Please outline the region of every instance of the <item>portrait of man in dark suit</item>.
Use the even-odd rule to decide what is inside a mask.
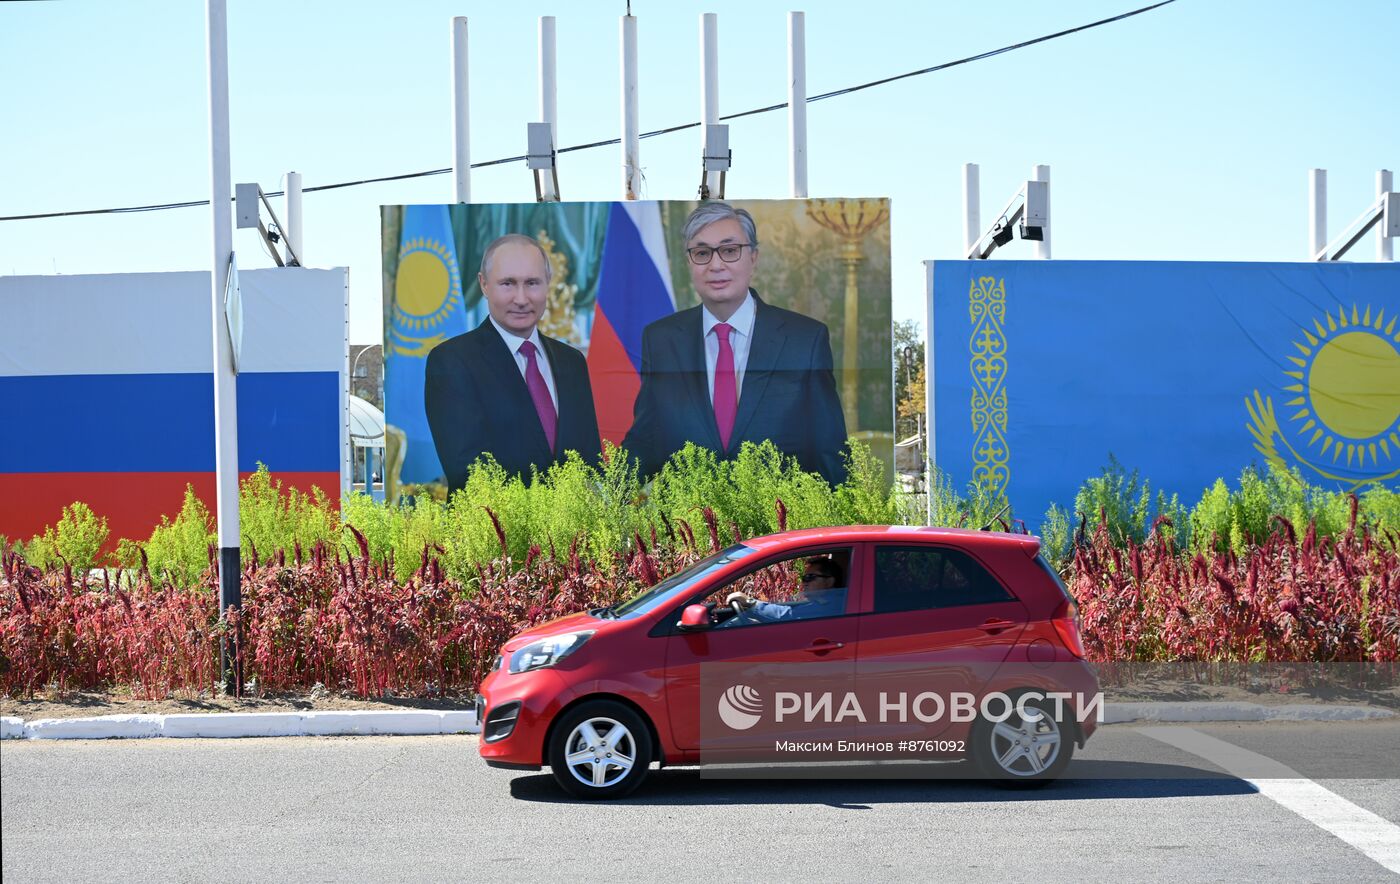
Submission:
[[[643,476],[654,474],[689,441],[711,449],[724,458],[734,458],[743,442],[771,440],[782,453],[795,457],[804,470],[817,472],[834,485],[847,478],[842,452],[847,430],[835,383],[829,331],[821,321],[765,303],[750,285],[759,257],[757,230],[751,214],[721,201],[704,202],[687,217],[683,232],[691,281],[701,303],[648,324],[642,335],[641,386],[634,407],[634,420],[623,447],[638,460]]]
[[[434,348],[427,357],[424,392],[425,408],[431,434],[451,492],[464,487],[470,466],[484,454],[491,454],[508,472],[529,478],[532,466],[542,471],[563,459],[568,451],[578,451],[588,462],[598,462],[600,440],[585,356],[570,346],[540,333],[537,326],[546,308],[552,272],[543,248],[531,236],[509,234],[495,240],[485,249],[478,278],[490,315],[475,330],[455,336]]]

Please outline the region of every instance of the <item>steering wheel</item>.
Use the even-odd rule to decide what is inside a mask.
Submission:
[[[736,617],[743,615],[746,609],[741,599],[734,599],[730,606],[734,611]]]

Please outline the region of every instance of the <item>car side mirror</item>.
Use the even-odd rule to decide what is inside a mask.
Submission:
[[[710,612],[706,605],[697,603],[689,605],[683,610],[681,618],[678,624],[678,628],[685,631],[704,629],[711,627]]]

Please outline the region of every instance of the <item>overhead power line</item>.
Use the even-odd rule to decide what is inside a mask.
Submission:
[[[1152,11],[1176,1],[1162,0],[1156,3],[1114,16],[963,58],[837,90],[807,97],[808,103],[830,99],[909,78],[930,74],[986,59],[1117,22]],[[209,205],[209,199],[160,204],[5,216],[0,216],[0,221],[18,221],[62,217],[159,211]],[[341,182],[303,188],[304,193],[323,191],[452,173],[452,166],[435,169]],[[732,120],[786,109],[789,103],[784,102],[722,116],[720,120]],[[559,154],[620,144],[620,137],[558,148]],[[639,137],[648,138],[700,127],[701,122],[691,122],[642,133]],[[470,164],[473,169],[524,161],[525,154]],[[270,197],[283,195],[282,190],[264,194]]]

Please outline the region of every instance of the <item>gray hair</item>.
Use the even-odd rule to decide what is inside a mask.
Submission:
[[[509,233],[497,238],[488,245],[483,254],[480,269],[481,276],[489,280],[490,276],[489,271],[491,260],[496,250],[503,245],[510,244],[528,244],[539,250],[544,263],[546,283],[552,282],[552,266],[544,249],[536,239],[525,234]]]
[[[750,213],[744,209],[736,209],[725,202],[716,200],[701,203],[686,219],[683,229],[684,242],[688,243],[705,227],[715,222],[727,219],[737,220],[742,227],[754,251],[758,250],[758,241],[755,223]]]

